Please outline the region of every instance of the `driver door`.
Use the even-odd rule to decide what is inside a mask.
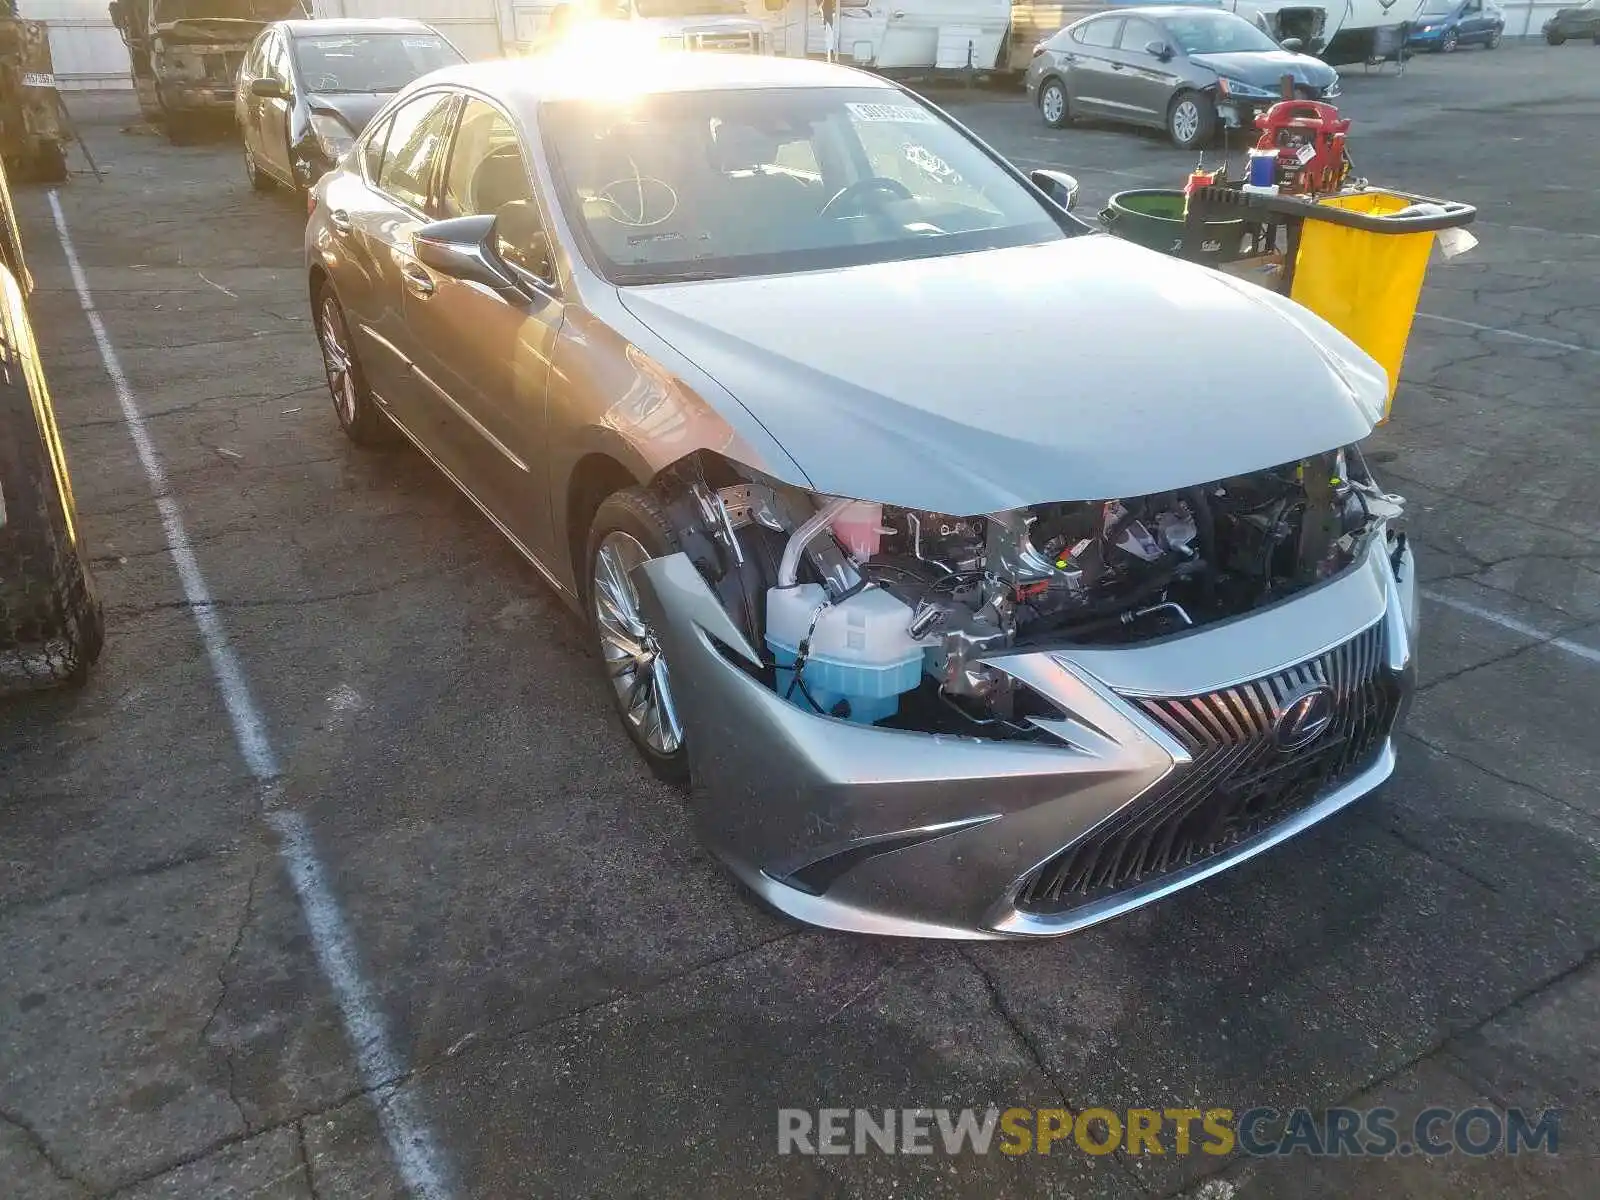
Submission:
[[[404,316],[422,403],[432,406],[440,460],[530,555],[549,562],[554,543],[547,500],[546,399],[552,352],[564,318],[564,308],[550,255],[535,233],[524,246],[491,236],[490,245],[521,281],[522,296],[457,279],[417,264],[404,294]],[[438,217],[501,216],[514,207],[521,229],[547,229],[516,126],[500,109],[477,97],[467,97],[440,181]]]
[[[1117,61],[1121,69],[1113,71],[1109,85],[1110,97],[1120,110],[1133,119],[1158,125],[1164,123],[1168,105],[1181,80],[1175,67],[1179,62],[1175,49],[1163,31],[1151,21],[1129,16],[1124,23],[1118,44]],[[1152,41],[1167,45],[1172,55],[1165,61],[1149,52],[1147,47]]]
[[[254,124],[259,141],[255,149],[257,162],[290,187],[295,186],[288,135],[288,115],[293,99],[254,97],[256,107]],[[265,49],[261,76],[280,82],[287,97],[292,93],[292,73],[289,67],[287,39],[282,30],[275,30]]]

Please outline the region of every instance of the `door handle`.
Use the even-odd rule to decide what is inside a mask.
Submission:
[[[406,263],[401,270],[403,281],[408,290],[419,297],[424,298],[431,296],[436,291],[436,284],[426,269],[415,263]]]
[[[1115,63],[1110,64],[1110,69],[1116,71],[1120,71],[1124,69],[1123,64]]]
[[[329,214],[329,223],[338,234],[349,234],[352,229],[352,223],[347,211],[340,209],[334,209]]]

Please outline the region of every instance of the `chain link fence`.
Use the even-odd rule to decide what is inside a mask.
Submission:
[[[103,642],[103,617],[88,566],[48,386],[41,367],[27,306],[27,290],[32,289],[9,189],[0,170],[0,342],[0,693],[82,679],[98,656]]]

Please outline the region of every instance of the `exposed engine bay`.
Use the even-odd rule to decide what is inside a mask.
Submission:
[[[1047,504],[985,515],[958,517],[883,504],[814,495],[786,485],[741,476],[743,470],[722,460],[687,459],[659,479],[684,547],[751,645],[764,651],[761,678],[787,700],[827,717],[910,728],[1003,737],[1032,736],[1028,696],[1015,693],[1009,676],[985,664],[984,657],[1015,648],[1132,643],[1170,636],[1250,612],[1333,578],[1354,565],[1374,536],[1386,537],[1393,562],[1403,557],[1402,500],[1379,489],[1355,446],[1237,477],[1169,492],[1129,498]]]

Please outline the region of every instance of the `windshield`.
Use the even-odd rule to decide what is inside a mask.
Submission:
[[[433,70],[463,62],[462,56],[439,34],[419,34],[305,35],[294,39],[294,52],[300,78],[309,91],[322,94],[394,92]]]
[[[1185,54],[1278,51],[1279,45],[1252,23],[1230,13],[1194,13],[1181,16],[1162,16],[1161,21],[1168,33]]]
[[[1427,0],[1421,11],[1422,16],[1445,16],[1450,14],[1455,7],[1454,0]]]
[[[604,276],[616,283],[652,283],[675,279],[768,274],[925,257],[1061,239],[1067,232],[1040,201],[968,138],[908,95],[884,88],[772,88],[654,94],[628,102],[568,101],[548,104],[543,119],[545,143],[555,165],[560,203]]]
[[[633,6],[638,15],[645,18],[686,17],[708,15],[745,15],[746,9],[741,0],[634,0]]]

